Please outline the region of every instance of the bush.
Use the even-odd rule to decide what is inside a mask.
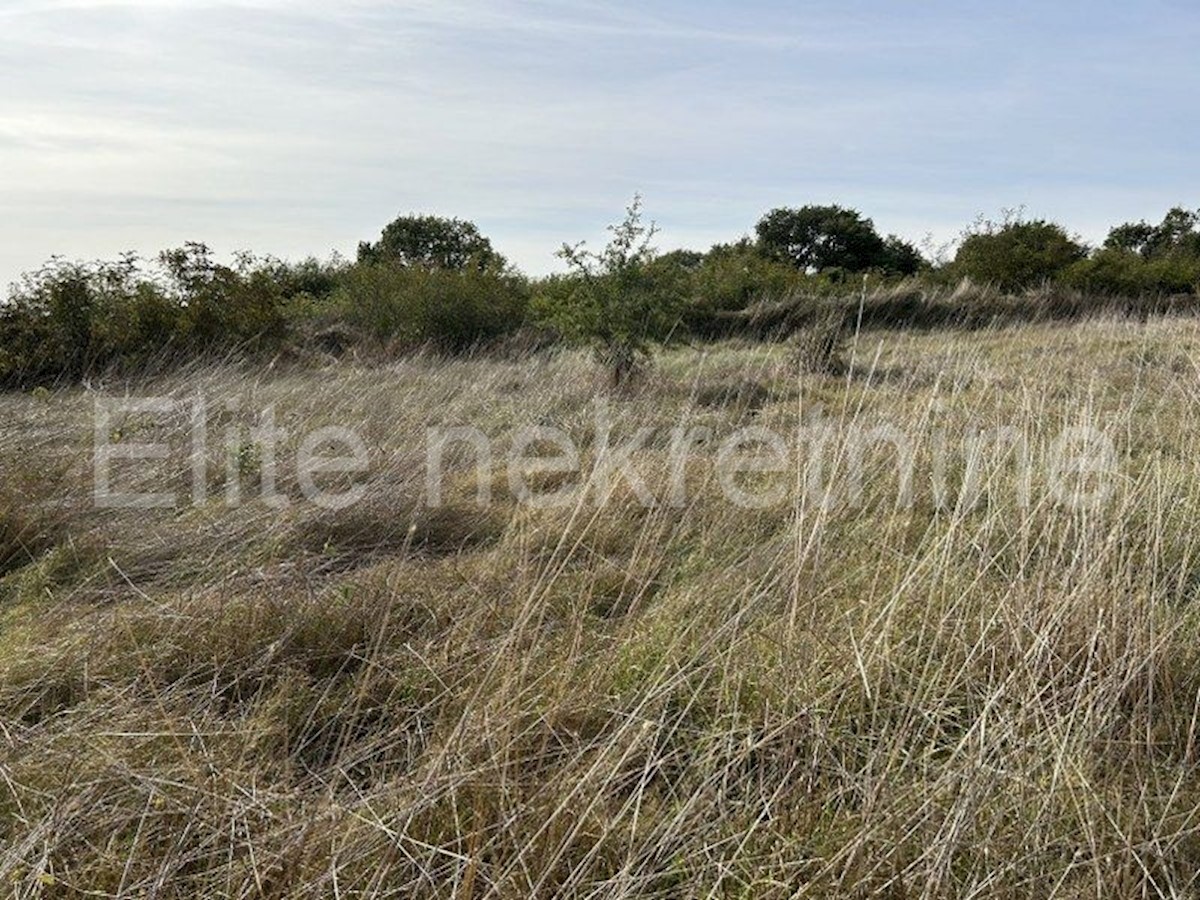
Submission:
[[[323,318],[343,323],[379,341],[411,346],[429,344],[450,351],[467,349],[518,329],[526,320],[529,297],[528,281],[516,274],[470,268],[458,271],[403,266],[386,263],[352,265],[343,275],[339,286],[324,311]]]
[[[1043,220],[1023,220],[1018,216],[1006,215],[1004,222],[979,221],[967,231],[952,265],[954,277],[967,277],[980,284],[991,284],[1003,290],[1014,291],[1036,286],[1052,279],[1086,256],[1086,249],[1070,237],[1060,225]]]
[[[654,266],[655,252],[650,243],[657,228],[641,224],[641,197],[636,195],[622,223],[608,227],[613,237],[600,254],[585,250],[583,244],[565,245],[558,255],[571,266],[571,277],[554,280],[537,296],[537,310],[542,319],[569,339],[593,347],[599,361],[610,369],[614,386],[626,385],[654,343],[666,340],[679,323],[684,297],[681,288],[684,282],[670,266]]]
[[[268,271],[271,278],[278,284],[281,295],[288,301],[296,301],[302,299],[322,300],[330,296],[337,288],[348,267],[343,259],[336,254],[329,262],[322,262],[313,256],[295,263],[271,259],[260,264]]]
[[[1075,264],[1063,273],[1060,280],[1064,285],[1087,293],[1129,297],[1158,296],[1189,293],[1200,290],[1200,258],[1181,254],[1174,254],[1153,258],[1146,258],[1134,250],[1106,248]]]
[[[277,274],[276,264],[270,260],[260,260],[247,253],[238,254],[235,267],[215,262],[211,251],[205,244],[190,242],[179,248],[159,254],[159,261],[165,272],[168,290],[182,313],[176,329],[179,340],[202,352],[236,346],[250,350],[277,345],[286,335],[288,328],[285,308],[287,297]]]
[[[115,262],[84,263],[55,260],[23,278],[0,309],[0,383],[13,385],[80,376],[111,363],[139,364],[173,343],[184,312],[162,287],[139,276],[136,258],[130,255]]]
[[[76,379],[107,368],[133,369],[177,355],[231,350],[251,351],[276,349],[289,335],[291,306],[309,288],[323,291],[337,276],[337,267],[310,262],[294,266],[241,253],[234,266],[218,264],[206,245],[193,243],[160,254],[157,266],[145,270],[134,255],[127,255],[115,262],[68,262],[56,259],[20,280],[0,309],[0,384],[16,385],[61,379]]]
[[[759,301],[783,298],[808,282],[810,278],[790,264],[764,256],[748,238],[735,243],[715,245],[690,273],[687,295],[688,299],[682,313],[684,322],[690,332],[703,336],[716,336],[723,331],[728,314],[744,309]]]

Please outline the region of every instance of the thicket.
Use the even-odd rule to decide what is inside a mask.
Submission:
[[[360,243],[357,258],[288,262],[246,253],[221,263],[205,244],[191,243],[144,261],[128,254],[115,261],[71,262],[58,258],[14,284],[0,307],[0,387],[78,379],[102,371],[143,370],[197,357],[260,354],[299,348],[339,352],[360,346],[398,352],[422,346],[453,353],[505,343],[522,334],[536,336],[515,346],[538,346],[555,337],[591,344],[620,381],[654,342],[743,334],[759,336],[793,332],[834,311],[862,318],[862,327],[971,327],[992,322],[1071,318],[1111,310],[1148,314],[1200,307],[1200,213],[1176,207],[1159,223],[1127,223],[1114,227],[1101,248],[1089,248],[1058,224],[1009,211],[998,221],[979,220],[964,231],[953,259],[930,261],[899,237],[881,235],[861,212],[834,205],[768,211],[751,236],[703,251],[680,250],[659,254],[651,244],[653,226],[643,226],[637,200],[607,248],[596,254],[579,245],[563,247],[568,272],[532,280],[513,269],[472,222],[421,215],[401,216],[386,226],[376,241]]]

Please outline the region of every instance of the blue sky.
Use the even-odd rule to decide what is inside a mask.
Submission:
[[[1200,7],[1193,0],[1010,2],[642,2],[495,0],[224,0],[2,0],[0,12],[0,283],[56,254],[89,259],[204,240],[222,253],[244,248],[289,257],[348,252],[400,212],[431,212],[473,219],[503,253],[534,274],[558,268],[553,253],[564,240],[599,239],[636,190],[661,228],[660,247],[705,247],[749,232],[762,213],[775,206],[836,201],[863,209],[883,231],[948,239],[978,214],[1022,205],[1096,241],[1117,221],[1159,217],[1172,204],[1198,205]]]

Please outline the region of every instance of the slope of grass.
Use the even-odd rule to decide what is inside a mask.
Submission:
[[[657,428],[632,460],[659,497],[671,482],[669,427],[708,426],[685,466],[686,503],[645,508],[625,481],[562,508],[535,509],[512,498],[504,457],[519,426],[554,425],[576,440],[586,465],[596,455],[598,375],[586,357],[565,353],[516,362],[412,358],[383,368],[195,369],[150,382],[0,398],[0,879],[19,896],[124,896],[1033,897],[1194,897],[1200,862],[1200,615],[1198,324],[1190,320],[1113,321],[952,334],[887,333],[858,339],[850,365],[836,376],[796,372],[787,347],[730,343],[666,354],[638,392],[601,398],[620,436]],[[140,484],[180,495],[177,510],[102,510],[91,506],[94,402],[124,393],[206,400],[210,413],[206,500],[191,501],[188,414],[115,420],[111,439],[168,442],[170,458],[140,464]],[[789,434],[823,422],[831,492],[806,491],[812,460],[782,475],[746,475],[745,489],[782,486],[782,500],[757,510],[726,501],[714,463],[721,435],[748,424]],[[1026,504],[1011,447],[962,442],[981,428],[1008,427],[1041,453],[1066,428],[1086,425],[1111,437],[1116,454],[1107,501],[1077,508],[1054,498],[1045,466],[1034,466]],[[355,428],[371,452],[365,500],[342,511],[313,509],[286,461],[305,432],[333,423]],[[424,428],[471,423],[495,438],[490,506],[478,507],[472,459],[451,453],[443,507],[424,507]],[[915,437],[912,502],[898,503],[893,451],[867,450],[859,502],[845,488],[856,432],[886,424]],[[286,508],[259,500],[260,462],[227,434],[269,405],[286,431],[278,480]],[[939,497],[931,475],[940,434],[947,440],[947,493]],[[224,501],[236,479],[242,502]]]

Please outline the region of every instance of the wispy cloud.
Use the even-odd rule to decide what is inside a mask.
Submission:
[[[882,0],[842,3],[617,2],[512,0],[360,0],[334,4],[312,0],[11,0],[0,9],[0,200],[6,212],[0,249],[0,277],[6,280],[51,254],[100,255],[198,237],[226,250],[244,245],[287,255],[351,248],[400,211],[419,209],[473,217],[518,263],[545,271],[560,240],[594,236],[636,188],[643,190],[668,243],[704,242],[741,233],[769,206],[832,199],[859,205],[889,231],[950,233],[978,212],[1021,203],[1091,233],[1117,218],[1149,216],[1187,198],[1199,128],[1187,114],[1200,82],[1192,57],[1200,16],[1187,4],[1158,1],[1132,9],[1109,1],[969,7],[943,0],[898,12]]]

